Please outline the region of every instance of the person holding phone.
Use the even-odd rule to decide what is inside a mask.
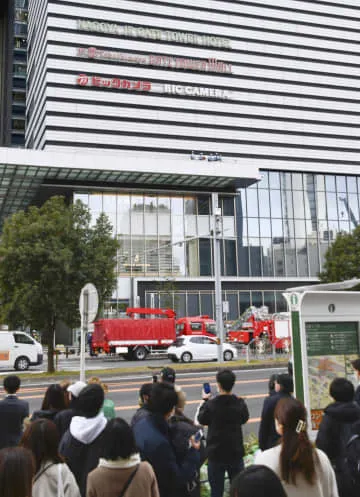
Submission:
[[[201,425],[208,426],[207,439],[208,475],[211,490],[211,497],[223,497],[225,473],[227,473],[231,481],[244,467],[243,459],[244,453],[242,426],[249,420],[249,413],[248,408],[244,400],[232,393],[236,378],[234,373],[230,369],[226,368],[218,371],[216,376],[217,386],[219,395],[213,398],[210,390],[208,384],[204,384],[202,397],[203,401],[200,407],[198,415],[198,420]]]
[[[159,487],[160,497],[179,497],[184,495],[182,492],[187,483],[194,480],[200,457],[199,453],[200,443],[195,441],[193,436],[187,437],[184,458],[180,460],[171,438],[169,420],[173,415],[178,399],[174,386],[168,382],[153,383],[149,404],[150,414],[139,421],[133,427],[135,438],[142,460],[148,461],[152,466],[156,475]]]

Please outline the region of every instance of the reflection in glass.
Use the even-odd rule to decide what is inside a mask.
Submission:
[[[206,195],[198,195],[197,198],[197,207],[198,205],[197,213],[200,215],[209,215],[210,213],[210,196]]]
[[[282,218],[281,198],[281,194],[280,190],[271,190],[270,193],[271,217],[276,218]]]
[[[285,272],[287,276],[296,276],[297,274],[297,263],[295,245],[293,239],[291,244],[285,246],[285,252],[284,250],[285,258],[285,263],[286,267]]]
[[[358,195],[354,194],[349,194],[348,197],[348,206],[351,225],[352,230],[353,229],[360,223]]]
[[[258,191],[259,199],[259,210],[261,218],[266,218],[270,217],[270,205],[269,190],[267,190],[263,189],[263,190],[259,189]]]
[[[336,193],[331,193],[327,192],[326,194],[326,198],[328,215],[328,219],[335,220],[339,219],[338,218],[337,201],[337,197]]]
[[[335,176],[327,175],[325,175],[325,179],[326,191],[329,192],[334,192],[336,191],[335,184]]]
[[[270,171],[269,174],[269,182],[270,190],[276,189],[280,189],[280,179],[279,172],[274,171]]]
[[[264,305],[269,308],[268,309],[271,314],[276,312],[275,293],[270,291],[265,291],[264,293],[263,291],[264,301]]]
[[[199,293],[192,293],[188,292],[187,297],[188,316],[196,316],[200,314],[200,312]]]
[[[228,276],[236,276],[237,274],[236,257],[236,245],[235,240],[224,240],[224,244],[225,264],[225,275]]]
[[[222,210],[222,215],[225,216],[233,216],[235,215],[234,202],[234,197],[232,196],[225,196],[223,197],[219,196],[219,204]]]
[[[264,219],[260,218],[259,220],[260,224],[260,236],[262,237],[266,237],[270,238],[271,236],[271,224],[269,221],[269,219]]]
[[[240,308],[240,314],[241,314],[246,311],[245,310],[249,308],[251,304],[250,297],[250,292],[241,292],[243,291],[239,292]]]
[[[259,213],[258,198],[257,193],[257,189],[248,189],[247,192],[247,200],[248,216],[251,217],[258,217]]]
[[[174,305],[175,309],[174,309],[178,317],[182,317],[188,315],[186,303],[186,294],[184,293],[176,293],[176,296],[174,300]]]
[[[251,299],[252,305],[258,308],[262,306],[263,304],[263,297],[262,292],[256,291],[252,291],[251,294]]]
[[[347,191],[350,193],[357,193],[357,184],[356,177],[352,176],[348,176],[347,179]]]
[[[190,240],[185,243],[186,257],[186,275],[192,277],[199,276],[199,249],[198,251],[199,240]]]
[[[228,320],[234,320],[238,319],[239,315],[238,297],[238,293],[233,292],[235,293],[226,292],[226,299],[229,303],[229,313],[226,314],[225,319]]]
[[[211,249],[211,239],[201,238],[199,240],[199,246],[200,268],[200,276],[211,276],[212,272],[212,267],[211,260],[212,262]]]
[[[298,276],[303,276],[307,277],[309,275],[308,260],[308,251],[307,246],[306,239],[297,239],[296,242],[297,259],[298,265]]]
[[[215,315],[214,308],[213,297],[214,293],[213,292],[209,293],[201,292],[200,294],[200,298],[201,310],[200,308],[201,315],[206,315],[213,316]]]
[[[337,192],[341,192],[346,193],[346,180],[345,176],[336,176],[336,186]]]
[[[196,199],[192,197],[185,197],[184,201],[185,203],[185,214],[190,215],[195,215],[196,213]]]
[[[274,276],[273,267],[272,246],[272,240],[269,238],[262,238],[261,240],[262,252],[262,260],[263,276]]]

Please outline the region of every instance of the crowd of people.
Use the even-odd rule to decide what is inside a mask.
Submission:
[[[217,395],[204,389],[194,421],[185,415],[186,396],[175,381],[177,375],[172,368],[164,368],[159,377],[142,385],[139,391],[139,406],[130,423],[116,416],[114,402],[107,397],[108,387],[94,376],[86,382],[50,384],[47,389],[40,409],[30,414],[28,403],[17,396],[21,381],[15,374],[4,378],[5,399],[0,402],[0,497],[200,497],[200,468],[206,460],[211,497],[223,497],[226,473],[231,481],[231,497],[355,497],[360,487],[350,467],[348,454],[360,438],[360,390],[355,391],[351,382],[344,378],[334,378],[329,393],[335,401],[325,408],[315,445],[309,440],[307,414],[304,405],[293,396],[292,378],[289,374],[272,375],[269,381],[269,395],[264,401],[259,431],[259,449],[253,465],[244,469],[244,446],[242,426],[249,420],[249,411],[245,400],[233,393],[236,377],[229,368],[221,369],[216,373]],[[352,363],[360,377],[360,359]]]

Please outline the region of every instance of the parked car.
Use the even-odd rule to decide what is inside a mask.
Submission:
[[[42,345],[25,332],[17,331],[0,331],[0,365],[9,368],[13,368],[20,371],[23,371],[28,369],[30,365],[41,365],[43,361],[43,352]]]
[[[177,338],[175,342],[168,348],[168,358],[174,362],[181,361],[187,363],[191,362],[193,360],[199,360],[208,361],[217,359],[218,350],[216,337],[214,338],[203,336],[182,336]],[[237,349],[230,344],[224,343],[223,346],[223,357],[224,361],[230,361],[237,357]]]

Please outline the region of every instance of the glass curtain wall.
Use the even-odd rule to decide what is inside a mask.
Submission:
[[[118,276],[173,276],[193,277],[212,276],[213,269],[212,259],[210,195],[190,196],[175,196],[154,194],[89,192],[74,194],[74,200],[79,199],[89,207],[94,222],[101,212],[105,212],[109,217],[120,244],[118,255]],[[227,274],[236,275],[235,221],[233,196],[223,200],[228,205],[224,222],[224,232],[222,258],[222,265]]]
[[[218,196],[223,218],[223,233],[221,239],[221,266],[223,276],[268,277],[314,277],[321,271],[325,253],[340,231],[349,232],[357,226],[360,218],[359,209],[360,177],[272,171],[262,171],[262,180],[237,194]],[[167,276],[204,277],[213,275],[211,228],[211,200],[209,195],[178,195],[110,193],[92,192],[85,194],[76,194],[75,199],[79,198],[90,207],[94,221],[101,212],[108,214],[120,243],[118,258],[118,276]]]
[[[235,200],[236,210],[238,265],[238,276],[285,277],[315,277],[321,271],[325,253],[340,231],[349,232],[359,224],[359,208],[360,178],[353,176],[320,175],[307,173],[296,173],[272,171],[262,171],[262,179],[259,183],[241,191]]]

